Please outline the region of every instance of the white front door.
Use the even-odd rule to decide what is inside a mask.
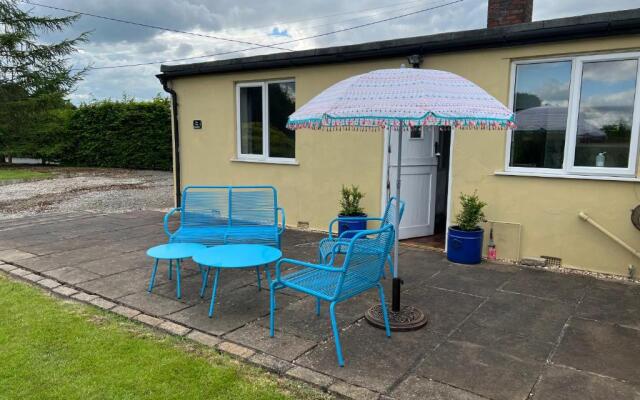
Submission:
[[[437,127],[416,127],[410,131],[405,127],[402,137],[401,194],[401,199],[405,201],[405,209],[400,226],[400,239],[432,235],[434,231],[437,165],[438,161],[435,153],[434,142],[437,132]],[[388,157],[389,175],[389,188],[391,197],[396,195],[396,189],[398,130],[392,128],[389,132],[391,140],[391,151]]]

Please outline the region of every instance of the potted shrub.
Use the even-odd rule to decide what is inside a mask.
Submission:
[[[483,209],[487,204],[480,200],[475,191],[472,195],[460,194],[461,209],[460,212],[456,217],[456,225],[448,228],[448,240],[447,257],[450,261],[463,264],[476,264],[481,262],[484,230],[478,225],[485,220]]]
[[[364,195],[357,186],[353,185],[349,187],[343,185],[341,191],[341,198],[340,202],[341,210],[338,216],[338,231],[339,235],[346,231],[351,231],[366,230],[367,222],[363,217],[368,217],[360,205],[360,202]],[[344,237],[353,237],[356,233],[349,233]]]

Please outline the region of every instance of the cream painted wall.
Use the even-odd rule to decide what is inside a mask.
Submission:
[[[628,252],[578,217],[579,211],[585,211],[595,220],[635,248],[640,250],[640,232],[629,222],[630,209],[640,203],[640,183],[505,176],[497,176],[493,172],[504,170],[506,137],[505,132],[482,132],[458,130],[455,135],[452,176],[452,221],[458,209],[458,196],[461,192],[468,193],[477,190],[480,197],[488,203],[486,214],[488,219],[522,224],[522,238],[519,244],[513,227],[495,223],[494,230],[498,246],[498,258],[501,254],[506,258],[518,253],[523,257],[547,255],[562,258],[563,265],[625,276],[629,263],[640,267],[640,261]],[[474,81],[505,104],[509,102],[510,65],[512,60],[584,53],[622,51],[637,51],[640,47],[640,36],[613,38],[527,46],[523,47],[452,53],[425,57],[424,67],[451,71]]]
[[[298,222],[307,222],[311,228],[326,230],[329,222],[339,211],[339,194],[342,184],[357,184],[365,194],[363,204],[369,215],[379,215],[381,194],[383,138],[382,132],[337,132],[298,130],[296,138],[296,158],[300,165],[281,165],[232,161],[236,156],[235,83],[255,80],[293,78],[296,82],[296,104],[300,106],[324,89],[337,82],[350,76],[379,68],[398,67],[402,60],[385,60],[377,63],[362,63],[246,73],[212,75],[175,79],[172,84],[178,94],[181,149],[182,185],[204,184],[215,185],[269,184],[277,187],[281,206],[286,210],[287,226],[297,226]],[[194,130],[191,124],[194,119],[203,120],[203,130]]]
[[[300,221],[309,222],[311,228],[323,229],[338,210],[339,189],[342,184],[358,184],[366,194],[364,205],[371,215],[380,213],[383,133],[317,132],[302,130],[297,133],[296,156],[300,165],[251,164],[231,161],[236,153],[235,106],[234,83],[264,79],[295,78],[298,107],[335,82],[355,74],[386,67],[398,67],[405,59],[399,58],[377,61],[178,78],[172,82],[178,94],[182,176],[183,184],[272,184],[278,188],[281,202],[287,213],[287,223],[294,226]],[[629,210],[640,202],[640,183],[612,182],[543,178],[498,176],[493,173],[504,169],[506,134],[502,132],[459,131],[455,135],[452,170],[452,216],[457,212],[457,195],[475,190],[488,203],[487,214],[489,219],[522,224],[522,238],[519,242],[513,228],[498,224],[495,229],[499,255],[539,256],[544,255],[560,257],[565,265],[616,274],[626,274],[630,262],[640,267],[640,261],[589,225],[578,218],[578,212],[585,211],[604,226],[636,248],[640,249],[640,233],[629,223]],[[441,54],[425,55],[423,67],[448,70],[474,81],[504,103],[508,103],[510,65],[512,60],[570,54],[640,49],[640,36],[630,36]],[[192,119],[203,119],[203,130],[192,130]]]

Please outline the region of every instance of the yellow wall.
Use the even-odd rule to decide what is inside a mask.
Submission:
[[[400,66],[401,60],[386,60],[375,63],[362,63],[258,72],[212,75],[175,79],[172,84],[178,95],[181,153],[182,185],[204,184],[233,185],[247,185],[266,184],[276,186],[279,194],[279,202],[286,212],[287,226],[297,226],[299,222],[308,222],[311,228],[326,230],[330,220],[336,217],[339,210],[338,200],[342,184],[356,184],[364,193],[363,206],[370,215],[379,215],[381,194],[383,138],[382,132],[335,132],[299,130],[296,135],[296,155],[299,165],[282,165],[231,161],[236,158],[235,82],[267,79],[294,78],[296,83],[296,105],[300,106],[324,89],[345,78],[374,69]],[[194,130],[191,124],[194,119],[203,120],[203,130]]]
[[[565,265],[596,271],[624,275],[630,263],[640,267],[640,261],[618,245],[578,217],[579,211],[584,211],[598,222],[635,248],[640,250],[640,233],[630,222],[630,209],[640,204],[640,183],[510,176],[497,176],[493,172],[504,170],[506,137],[505,132],[482,132],[457,130],[454,140],[452,196],[452,221],[457,211],[458,195],[462,192],[469,193],[477,189],[479,196],[488,203],[486,214],[488,219],[522,224],[522,239],[519,245],[514,227],[500,224],[494,225],[498,248],[498,257],[510,258],[519,251],[522,257],[543,255],[560,257]],[[451,71],[477,83],[503,103],[508,105],[510,66],[512,60],[584,53],[636,50],[640,49],[640,36],[576,41],[569,42],[426,56],[422,67]]]
[[[295,78],[298,107],[330,85],[349,76],[384,67],[398,67],[405,59],[399,58],[378,61],[179,78],[172,83],[178,94],[182,176],[183,184],[272,184],[278,188],[281,202],[287,213],[287,223],[294,226],[300,221],[309,222],[312,228],[325,229],[327,223],[338,211],[339,188],[343,184],[358,184],[366,194],[364,205],[371,215],[380,213],[383,133],[348,133],[297,131],[296,151],[298,166],[241,163],[231,161],[236,155],[235,100],[235,82],[265,79]],[[640,249],[640,233],[629,223],[629,210],[640,202],[640,183],[503,176],[493,174],[504,169],[506,132],[459,131],[455,132],[454,151],[452,157],[452,220],[457,210],[457,197],[460,193],[477,191],[488,204],[486,212],[488,219],[522,224],[522,237],[520,244],[512,226],[497,224],[495,230],[499,256],[505,257],[549,255],[562,258],[563,264],[591,270],[626,275],[628,265],[633,263],[640,267],[640,261],[577,217],[579,212],[584,211],[634,247]],[[426,54],[422,67],[451,71],[474,81],[504,103],[508,103],[510,66],[511,60],[570,54],[640,49],[640,36],[630,36],[441,54]],[[204,128],[200,131],[191,129],[192,119],[203,119]]]

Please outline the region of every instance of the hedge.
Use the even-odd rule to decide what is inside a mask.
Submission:
[[[169,99],[157,98],[151,101],[142,102],[130,100],[116,101],[108,100],[79,106],[73,113],[67,125],[66,134],[68,146],[64,154],[59,155],[61,163],[67,165],[143,169],[170,170],[172,166],[171,119]]]

